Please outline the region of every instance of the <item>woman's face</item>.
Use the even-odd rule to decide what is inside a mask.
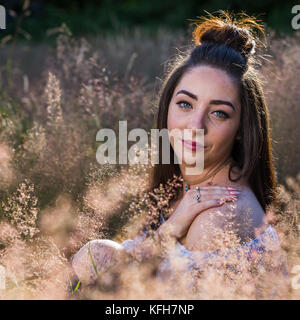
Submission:
[[[191,137],[194,142],[200,131],[196,134],[195,129],[203,129],[203,133],[204,151],[204,168],[217,165],[227,159],[231,154],[232,147],[239,127],[241,110],[238,88],[231,78],[223,71],[209,66],[198,66],[184,74],[174,91],[169,107],[167,124],[169,132],[174,129],[178,129],[183,134],[183,129],[191,129]],[[174,145],[174,139],[179,139],[183,153],[182,164],[190,164],[191,160],[196,154],[195,146],[191,146],[180,139],[171,135],[170,141],[175,153],[178,155],[178,144]]]

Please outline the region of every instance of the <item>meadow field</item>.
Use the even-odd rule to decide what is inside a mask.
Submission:
[[[172,33],[163,29],[151,36],[139,29],[108,37],[74,38],[65,25],[50,32],[56,37],[56,45],[43,44],[29,45],[25,43],[3,44],[0,51],[0,263],[5,269],[5,287],[0,288],[1,299],[162,299],[169,295],[157,287],[148,264],[129,263],[118,266],[123,271],[116,276],[114,271],[105,273],[98,285],[77,287],[70,284],[70,257],[90,239],[110,239],[120,242],[132,236],[139,219],[146,210],[138,203],[149,183],[149,166],[99,165],[96,160],[96,151],[100,144],[96,139],[96,133],[102,128],[110,128],[118,132],[118,120],[127,120],[128,129],[141,128],[149,131],[153,126],[159,89],[170,58],[180,51],[187,50],[189,35],[180,32]],[[273,213],[273,222],[288,260],[290,279],[288,292],[277,288],[281,299],[300,299],[300,289],[295,280],[300,269],[300,246],[299,242],[300,222],[300,121],[299,112],[300,90],[300,33],[296,32],[291,36],[276,38],[271,31],[268,37],[268,46],[260,67],[262,81],[270,113],[272,142],[278,187],[280,210]],[[192,293],[180,290],[173,296],[200,299],[255,299],[254,290],[246,275],[235,288],[228,285],[224,273],[220,272],[200,280],[201,290]],[[260,298],[264,299],[264,292],[268,288],[262,288]]]

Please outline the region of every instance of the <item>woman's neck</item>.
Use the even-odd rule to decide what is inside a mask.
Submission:
[[[184,174],[185,171],[183,167],[181,167],[181,171],[183,179],[185,185],[187,185],[191,188],[192,188],[197,185],[199,186],[212,185],[220,185],[224,183],[224,182],[228,180],[228,173],[230,165],[232,161],[231,157],[223,161],[216,165],[205,168],[201,174],[199,175],[188,175]]]

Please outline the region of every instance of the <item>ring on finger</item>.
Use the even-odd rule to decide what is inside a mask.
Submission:
[[[196,197],[198,203],[202,202],[201,201],[201,198],[200,187],[198,186],[197,185],[195,189],[199,192],[198,193]]]

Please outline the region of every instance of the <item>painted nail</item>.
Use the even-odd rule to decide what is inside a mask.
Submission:
[[[235,196],[228,196],[227,199],[229,201],[236,201],[237,199],[237,197]]]
[[[241,193],[238,191],[230,191],[230,195],[237,195]]]

